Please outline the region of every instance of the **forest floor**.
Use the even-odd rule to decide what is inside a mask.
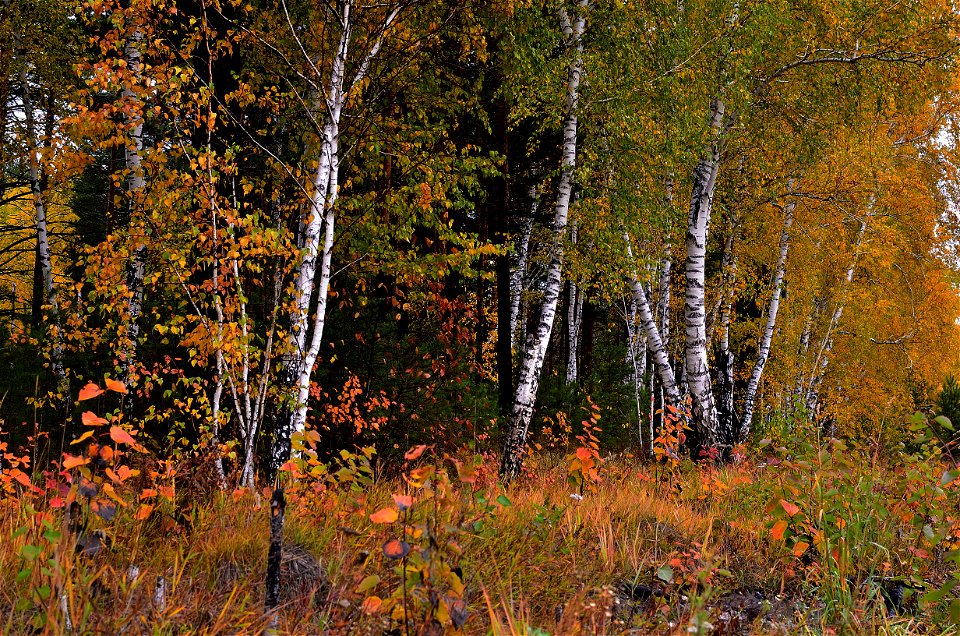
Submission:
[[[274,623],[275,633],[442,634],[725,634],[952,633],[954,564],[955,476],[930,462],[891,462],[832,443],[803,454],[772,453],[733,465],[657,464],[626,456],[599,461],[585,474],[573,456],[543,455],[528,459],[526,473],[507,489],[495,482],[493,457],[449,459],[408,453],[404,471],[388,478],[371,469],[368,455],[344,453],[336,471],[304,465],[296,486],[287,487],[281,603],[275,614],[264,614],[264,580],[270,531],[270,493],[201,487],[210,468],[194,464],[165,472],[179,489],[154,507],[139,503],[156,494],[140,486],[117,493],[118,508],[110,514],[92,514],[94,497],[81,498],[81,527],[69,533],[58,502],[43,494],[4,499],[0,511],[0,627],[5,633],[216,634],[262,633]]]

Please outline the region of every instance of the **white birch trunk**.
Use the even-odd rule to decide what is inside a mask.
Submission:
[[[687,227],[685,274],[686,281],[684,314],[685,318],[685,380],[693,401],[693,421],[705,444],[714,445],[717,441],[717,411],[714,399],[709,368],[705,323],[705,266],[708,236],[713,197],[719,167],[720,135],[724,114],[724,104],[716,98],[711,104],[709,125],[710,142],[695,170]]]
[[[739,432],[736,441],[744,441],[749,436],[758,388],[770,351],[783,289],[786,265],[790,242],[790,233],[794,217],[795,202],[791,200],[784,205],[784,221],[780,237],[778,258],[770,300],[768,305],[765,325],[761,337],[758,349],[758,356],[747,385],[744,402],[744,408]],[[789,187],[792,191],[792,182]]]
[[[36,128],[34,108],[28,77],[25,69],[21,69],[20,78],[22,85],[30,184],[34,206],[37,237],[37,257],[39,261],[45,301],[48,308],[52,332],[51,368],[57,383],[57,387],[62,410],[68,408],[72,402],[69,384],[63,360],[63,336],[56,285],[54,281],[45,202],[40,180],[40,146]]]
[[[655,370],[669,402],[676,407],[680,405],[680,394],[672,367],[651,310],[646,293],[642,284],[638,279],[635,271],[631,277],[631,288],[639,319],[644,331],[646,338],[648,350],[653,360]],[[633,263],[633,255],[630,236],[624,231],[624,236],[629,261]]]
[[[143,133],[143,120],[139,100],[133,87],[133,82],[139,79],[142,67],[140,44],[144,34],[136,27],[126,42],[124,55],[129,75],[122,90],[122,98],[125,103],[124,116],[128,139],[125,144],[125,168],[128,175],[127,185],[129,198],[131,251],[125,274],[127,297],[126,333],[120,363],[120,373],[124,383],[131,386],[140,330],[139,320],[142,313],[143,289],[146,261],[146,247],[142,233],[146,230],[141,219],[136,219],[145,182],[142,165]],[[124,401],[129,407],[133,394],[132,388]]]
[[[819,390],[828,367],[833,344],[834,330],[841,320],[847,298],[848,291],[853,279],[859,250],[865,236],[875,197],[871,195],[866,215],[862,220],[858,234],[853,247],[851,260],[844,277],[837,303],[829,321],[810,375],[804,398],[804,405],[808,414],[813,418],[819,406]]]
[[[520,316],[521,302],[526,286],[525,286],[527,262],[529,255],[529,247],[534,223],[534,219],[539,203],[538,195],[534,186],[531,190],[532,203],[530,216],[523,221],[523,230],[519,240],[515,240],[514,249],[517,255],[517,261],[515,267],[511,273],[510,285],[511,295],[511,343],[516,345],[518,330],[521,326]],[[524,333],[521,329],[518,333]]]
[[[575,47],[574,57],[568,68],[564,122],[561,173],[558,185],[553,224],[554,238],[550,263],[548,267],[546,288],[537,330],[526,346],[503,452],[500,473],[502,480],[511,481],[520,471],[528,431],[539,386],[539,379],[553,327],[562,284],[563,246],[566,230],[576,162],[578,121],[577,117],[579,86],[583,70],[583,36],[588,0],[580,0],[578,12],[569,21],[564,10],[562,14],[567,38],[567,45]]]
[[[352,0],[342,3],[339,18],[341,29],[336,52],[331,63],[331,71],[324,102],[317,107],[324,112],[318,166],[312,181],[312,192],[303,229],[303,246],[295,276],[295,304],[288,323],[288,344],[290,351],[283,362],[280,380],[288,402],[281,406],[275,433],[274,471],[289,457],[292,435],[304,430],[307,416],[310,383],[322,340],[325,323],[335,237],[335,205],[338,198],[340,121],[349,91],[364,79],[380,50],[386,33],[400,12],[400,5],[389,12],[374,43],[366,53],[350,83],[345,81],[354,21]],[[309,313],[315,288],[317,299],[316,311],[311,322]]]
[[[578,359],[579,353],[580,330],[582,319],[582,313],[584,300],[582,290],[578,285],[571,281],[569,288],[569,294],[567,310],[567,330],[568,356],[566,372],[566,383],[570,385],[578,382],[579,376]],[[571,243],[576,246],[578,235],[577,222],[573,222],[571,229]]]

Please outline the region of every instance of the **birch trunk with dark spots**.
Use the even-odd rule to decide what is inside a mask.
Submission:
[[[275,473],[290,456],[292,435],[304,430],[307,417],[310,384],[323,336],[331,280],[336,218],[335,207],[338,199],[340,158],[340,121],[350,90],[364,80],[381,49],[387,32],[398,16],[402,5],[397,5],[388,12],[373,43],[363,57],[352,79],[346,79],[355,20],[353,0],[347,0],[339,4],[338,22],[340,30],[336,51],[332,59],[328,78],[315,78],[324,82],[325,94],[313,105],[322,123],[316,168],[309,188],[310,194],[305,217],[301,225],[302,247],[295,270],[293,308],[287,324],[288,352],[281,361],[278,380],[281,397],[274,416],[274,444],[271,471]],[[309,310],[316,300],[312,320]]]
[[[724,116],[724,104],[720,99],[711,101],[709,121],[709,140],[704,152],[695,169],[687,225],[686,244],[684,317],[685,321],[685,356],[684,365],[687,388],[692,398],[692,419],[701,443],[712,446],[718,442],[718,419],[709,366],[705,318],[705,273],[707,246],[713,199],[719,169],[721,133]]]
[[[145,220],[140,217],[145,179],[142,163],[143,139],[143,120],[141,104],[132,84],[139,79],[142,67],[141,45],[144,33],[135,27],[127,40],[124,50],[124,56],[129,76],[122,92],[124,119],[127,135],[124,150],[129,213],[129,225],[130,255],[125,268],[126,302],[125,331],[120,360],[120,376],[127,386],[132,384],[140,330],[140,318],[142,314],[146,263]],[[132,390],[124,397],[124,404],[129,408],[134,394]]]
[[[519,474],[539,386],[539,380],[553,328],[562,286],[562,274],[564,258],[563,242],[565,238],[576,163],[578,121],[577,116],[580,80],[583,72],[583,37],[589,0],[580,0],[576,14],[569,16],[565,9],[561,11],[567,48],[574,48],[574,56],[568,67],[563,128],[563,139],[560,177],[558,181],[553,223],[554,237],[548,269],[544,298],[536,331],[526,344],[514,401],[502,454],[500,473],[502,479],[509,482]]]

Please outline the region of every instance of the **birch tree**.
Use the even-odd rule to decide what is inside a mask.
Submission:
[[[386,7],[383,19],[375,28],[368,48],[357,57],[350,56],[357,20],[357,6],[353,0],[341,0],[332,16],[339,32],[329,69],[319,69],[300,43],[308,68],[319,90],[313,109],[319,116],[320,135],[316,169],[308,189],[310,194],[305,217],[301,223],[302,249],[294,269],[294,305],[287,323],[288,352],[280,364],[279,385],[283,396],[275,416],[274,471],[290,456],[291,435],[304,430],[307,416],[310,382],[320,349],[326,318],[330,282],[333,271],[333,253],[336,235],[335,225],[341,160],[340,137],[341,120],[351,92],[364,81],[379,53],[391,27],[407,3],[398,3]],[[291,22],[291,34],[296,38],[298,33]],[[359,60],[351,74],[351,61]],[[311,321],[311,310],[315,303]]]
[[[506,481],[514,479],[520,470],[528,432],[538,392],[540,376],[554,324],[562,283],[564,248],[577,152],[578,116],[578,103],[581,78],[583,74],[583,37],[589,5],[589,0],[581,0],[572,16],[563,8],[560,13],[566,48],[573,50],[573,57],[567,69],[566,100],[564,111],[561,171],[557,186],[552,230],[554,235],[547,275],[545,294],[536,331],[525,347],[519,378],[502,454],[500,477]]]
[[[736,435],[729,436],[733,441],[741,441],[746,439],[750,431],[759,384],[769,357],[783,290],[787,259],[791,237],[791,229],[794,219],[795,200],[790,199],[783,206],[784,221],[780,236],[778,258],[775,270],[771,294],[766,313],[766,319],[760,339],[757,358],[747,384],[740,428]],[[792,180],[789,186],[792,191]]]

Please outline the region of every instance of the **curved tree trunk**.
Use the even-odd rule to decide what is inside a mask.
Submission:
[[[773,287],[767,310],[766,321],[758,349],[758,356],[747,385],[744,403],[744,408],[740,428],[736,437],[735,441],[741,442],[746,439],[750,431],[758,388],[770,351],[783,289],[786,265],[790,242],[790,232],[794,217],[795,202],[791,200],[784,205],[784,220],[780,238],[778,259],[773,282]],[[792,190],[792,181],[789,188]]]
[[[631,287],[639,318],[646,337],[648,349],[653,360],[657,375],[670,403],[677,407],[680,403],[680,392],[659,330],[652,314],[645,289],[634,272],[631,278]],[[623,236],[626,243],[628,259],[633,263],[633,255],[630,237],[626,231]]]
[[[562,169],[558,185],[553,225],[554,237],[544,299],[536,332],[526,346],[502,455],[500,475],[504,481],[511,481],[519,474],[526,445],[526,439],[539,387],[539,379],[552,331],[562,284],[563,249],[572,190],[577,148],[577,114],[580,79],[583,71],[583,36],[588,0],[578,2],[578,11],[571,21],[564,10],[561,15],[567,36],[567,45],[575,47],[574,58],[569,65],[566,92],[566,102],[563,131]]]

